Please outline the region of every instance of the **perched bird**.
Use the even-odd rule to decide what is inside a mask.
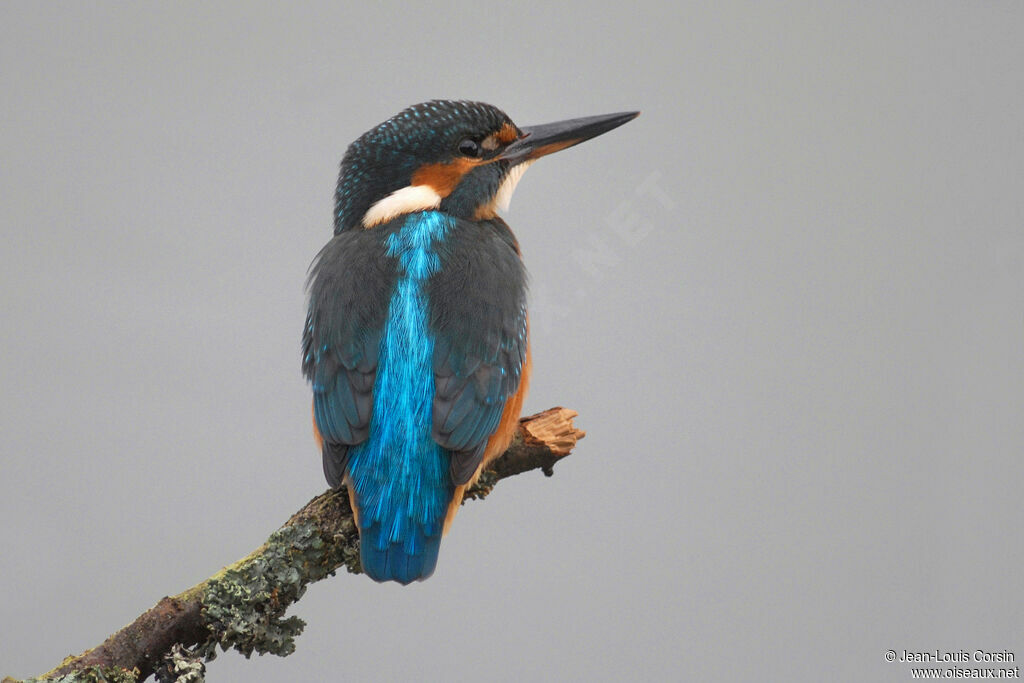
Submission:
[[[506,450],[517,426],[530,372],[525,273],[516,238],[496,211],[506,206],[525,168],[538,158],[602,134],[634,118],[639,112],[620,113],[519,128],[497,107],[478,102],[436,100],[411,106],[356,139],[343,157],[335,199],[334,236],[319,253],[310,271],[308,312],[303,335],[303,373],[312,384],[314,434],[321,449],[325,476],[332,487],[346,486],[359,531],[362,568],[374,580],[407,583],[429,577],[435,569],[441,540],[461,503],[464,492],[490,461]]]

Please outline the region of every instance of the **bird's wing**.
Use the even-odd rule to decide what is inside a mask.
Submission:
[[[481,462],[490,437],[498,427],[506,403],[519,389],[527,354],[526,277],[514,239],[503,221],[497,220],[480,223],[459,221],[446,242],[441,255],[442,268],[427,284],[431,327],[434,334],[434,354],[435,394],[433,404],[433,439],[451,452],[451,473],[455,485],[464,484],[470,479]]]
[[[372,231],[346,231],[334,237],[319,254],[311,270],[309,290],[309,307],[303,335],[303,371],[313,388],[313,415],[314,425],[323,444],[324,470],[330,484],[338,487],[343,476],[350,446],[360,443],[368,438],[381,335],[385,322],[388,300],[396,278],[392,260],[384,257],[384,246]]]

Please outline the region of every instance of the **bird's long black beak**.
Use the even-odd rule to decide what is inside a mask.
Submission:
[[[523,135],[507,147],[498,157],[513,163],[528,161],[575,145],[614,129],[637,117],[640,111],[609,114],[573,119],[521,128]]]

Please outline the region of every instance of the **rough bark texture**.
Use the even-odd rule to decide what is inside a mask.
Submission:
[[[174,645],[192,648],[195,661],[216,657],[216,648],[238,650],[248,657],[253,651],[287,655],[294,650],[294,639],[305,625],[296,617],[282,618],[288,606],[300,598],[308,584],[333,574],[340,566],[359,574],[358,535],[345,491],[330,490],[312,499],[254,552],[206,580],[173,597],[166,597],[97,647],[67,659],[41,678],[68,681],[140,681],[165,668]],[[521,419],[518,433],[507,451],[491,465],[465,498],[484,498],[499,480],[538,468],[550,477],[554,464],[567,455],[585,433],[573,427],[574,410],[555,408]],[[158,676],[163,680],[177,680],[171,672]],[[174,661],[182,655],[179,648]]]

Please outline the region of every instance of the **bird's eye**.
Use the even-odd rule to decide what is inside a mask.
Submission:
[[[467,138],[461,141],[458,146],[458,150],[462,155],[475,158],[479,157],[481,152],[479,144],[475,141]]]

